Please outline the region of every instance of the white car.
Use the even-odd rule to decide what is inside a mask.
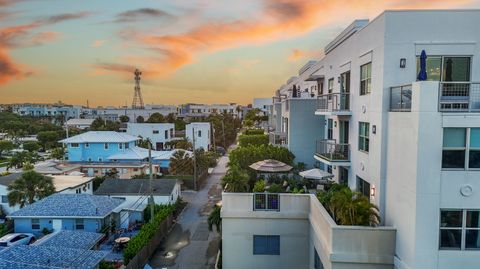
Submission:
[[[35,241],[35,237],[33,234],[27,233],[11,233],[13,234],[8,234],[0,238],[0,247],[8,247],[18,245],[27,245],[32,243]]]

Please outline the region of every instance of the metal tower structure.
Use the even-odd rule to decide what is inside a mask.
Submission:
[[[140,70],[136,69],[134,73],[135,75],[135,82],[134,95],[132,103],[132,108],[135,109],[144,109],[144,104],[141,92],[140,85],[141,76],[142,72]]]

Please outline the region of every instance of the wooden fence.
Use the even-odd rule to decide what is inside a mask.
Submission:
[[[173,225],[174,215],[169,215],[161,224],[159,228],[155,234],[145,246],[141,250],[137,255],[132,258],[126,266],[125,269],[133,269],[144,268],[144,267],[148,261],[149,257],[153,254],[159,245],[169,232]]]

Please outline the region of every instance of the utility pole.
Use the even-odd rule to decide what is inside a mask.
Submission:
[[[211,124],[212,129],[213,145],[213,149],[215,153],[216,151],[216,144],[215,139],[216,141],[215,136],[215,128],[213,124]]]
[[[223,140],[223,144],[225,149],[227,148],[226,145],[225,134],[225,130],[224,117],[222,120],[222,128]]]
[[[149,186],[150,198],[149,196],[150,204],[150,222],[152,222],[154,218],[154,202],[152,186],[153,174],[152,166],[151,149],[151,145],[152,144],[148,143],[148,148],[149,166]]]
[[[195,141],[196,143],[195,134],[195,129],[196,128],[192,127],[193,137],[192,141],[193,151],[193,177],[194,189],[196,192],[197,188],[196,182],[197,180],[197,171],[196,162],[196,158]]]

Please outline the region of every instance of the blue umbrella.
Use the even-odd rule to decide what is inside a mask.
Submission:
[[[422,50],[420,57],[420,70],[418,75],[417,78],[420,81],[424,81],[427,79],[426,66],[426,62],[427,56],[425,50]]]

